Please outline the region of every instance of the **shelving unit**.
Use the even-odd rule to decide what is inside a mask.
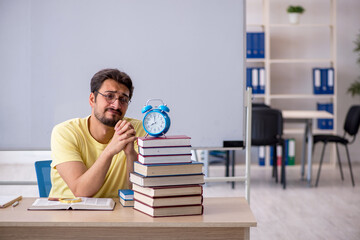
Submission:
[[[265,32],[265,59],[247,59],[247,67],[265,67],[266,82],[265,83],[265,94],[254,94],[254,101],[263,103],[282,110],[316,110],[316,102],[332,102],[334,111],[333,126],[333,130],[319,130],[315,124],[313,131],[315,133],[337,133],[337,83],[336,42],[336,0],[323,0],[319,1],[301,0],[294,2],[275,0],[260,0],[262,1],[247,0],[247,14],[257,20],[261,19],[261,22],[247,19],[247,31],[261,31]],[[313,94],[313,89],[312,68],[316,67],[332,67],[334,70],[334,94],[319,95]],[[305,13],[301,15],[300,23],[295,25],[288,23],[286,10],[289,5],[302,5],[305,9]],[[284,134],[300,135],[304,133],[304,128],[289,126],[285,124]],[[303,49],[303,51],[294,51],[296,48]],[[308,48],[316,50],[312,52],[307,51]],[[296,36],[300,36],[304,41],[299,40]],[[311,45],[315,43],[319,44],[314,47]],[[323,34],[320,38],[316,34]],[[311,36],[312,33],[317,36]],[[283,69],[289,69],[287,72]]]

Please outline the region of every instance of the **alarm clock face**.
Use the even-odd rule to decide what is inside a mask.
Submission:
[[[169,128],[170,124],[170,120],[166,113],[160,111],[156,109],[155,109],[151,111],[150,111],[144,116],[143,123],[144,128],[147,133],[153,136],[159,136],[166,133]]]

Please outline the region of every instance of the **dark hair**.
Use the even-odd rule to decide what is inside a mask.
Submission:
[[[97,92],[101,87],[104,81],[108,79],[112,79],[121,84],[123,84],[128,88],[130,93],[129,97],[131,100],[133,92],[134,89],[131,78],[125,73],[120,71],[117,69],[104,69],[98,72],[92,77],[90,85],[91,89],[91,92],[95,93],[95,97],[97,94]]]

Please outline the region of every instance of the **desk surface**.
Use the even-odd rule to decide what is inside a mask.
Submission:
[[[324,111],[314,111],[310,110],[306,111],[300,110],[283,110],[282,113],[284,119],[305,119],[324,118],[333,118],[333,116],[331,113]]]
[[[91,211],[69,210],[43,211],[28,211],[27,209],[35,200],[35,198],[24,198],[17,207],[8,207],[4,209],[0,209],[0,227],[35,227],[39,226],[44,227],[60,226],[69,227],[185,227],[189,228],[194,227],[200,227],[204,228],[209,227],[228,227],[235,228],[239,227],[243,228],[256,227],[257,225],[256,220],[252,213],[250,208],[244,198],[204,198],[204,214],[199,216],[168,217],[154,218],[141,213],[129,207],[122,207],[118,200],[115,198],[116,204],[114,211]]]

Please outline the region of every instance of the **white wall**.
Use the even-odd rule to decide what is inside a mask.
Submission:
[[[88,102],[90,80],[94,73],[104,68],[117,68],[128,73],[134,81],[135,89],[133,98],[126,115],[138,119],[143,117],[141,110],[148,99],[161,97],[170,109],[171,126],[168,135],[190,135],[193,147],[219,147],[223,145],[223,140],[243,140],[244,116],[243,98],[244,92],[244,35],[245,29],[244,0],[76,0],[0,0],[0,70],[2,78],[2,91],[0,95],[0,110],[3,114],[0,120],[0,150],[48,150],[50,146],[50,137],[53,126],[68,119],[87,116],[91,113]],[[161,102],[150,102],[154,107]]]

